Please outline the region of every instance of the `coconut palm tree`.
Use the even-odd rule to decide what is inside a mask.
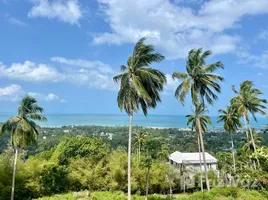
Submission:
[[[197,106],[197,111],[194,111],[193,109],[193,114],[189,115],[186,115],[186,118],[188,118],[187,122],[187,126],[191,125],[192,130],[195,130],[197,134],[198,148],[199,153],[200,171],[201,176],[200,181],[201,179],[200,183],[202,192],[203,192],[203,187],[202,170],[201,152],[200,145],[200,141],[198,128],[197,123],[198,116],[200,121],[202,134],[204,134],[207,130],[207,125],[212,125],[212,123],[210,117],[204,114],[208,111],[207,110],[202,103]]]
[[[224,129],[228,132],[230,133],[231,138],[232,150],[233,164],[233,168],[234,174],[236,171],[236,167],[234,151],[234,144],[233,140],[232,133],[236,132],[240,127],[242,127],[239,116],[231,106],[227,106],[226,110],[222,109],[218,110],[220,111],[218,112],[222,114],[218,117],[218,122],[224,122]]]
[[[140,161],[141,149],[142,145],[144,142],[144,141],[148,135],[148,132],[141,128],[141,129],[138,130],[134,136],[134,139],[135,143],[138,147],[138,161]]]
[[[204,104],[200,104],[196,106],[198,107],[197,108],[195,112],[193,109],[193,113],[190,115],[186,115],[187,121],[187,126],[191,125],[189,126],[193,129],[191,130],[196,130],[198,133],[197,118],[199,117],[200,122],[201,126],[201,129],[202,133],[205,133],[208,129],[207,125],[212,125],[211,118],[207,115],[204,114],[209,111],[204,106]]]
[[[145,38],[141,38],[136,44],[134,48],[133,53],[128,57],[127,66],[123,65],[122,64],[121,69],[122,73],[118,75],[113,78],[115,82],[120,82],[120,87],[117,98],[118,106],[121,111],[125,110],[129,116],[130,120],[129,129],[128,154],[128,200],[132,199],[131,198],[131,143],[132,127],[133,113],[138,111],[141,108],[145,116],[147,116],[147,108],[156,108],[157,103],[161,101],[160,94],[166,81],[165,74],[160,71],[156,69],[151,68],[150,65],[155,62],[161,62],[164,58],[164,56],[160,54],[155,52],[153,46],[144,44]]]
[[[18,115],[12,117],[3,124],[0,131],[0,135],[7,133],[11,134],[11,143],[15,151],[15,154],[13,170],[12,184],[11,199],[12,200],[14,199],[15,180],[18,152],[20,148],[24,148],[31,144],[36,144],[37,137],[38,133],[38,126],[35,122],[36,120],[41,121],[45,121],[46,119],[42,114],[43,108],[38,105],[35,98],[29,96],[25,96],[22,100],[18,109]]]
[[[245,138],[246,139],[242,139],[241,143],[243,144],[242,148],[244,152],[248,155],[250,159],[250,163],[253,164],[254,170],[256,170],[256,163],[255,161],[256,159],[258,164],[259,160],[257,157],[253,157],[252,154],[255,153],[255,149],[253,144],[252,141],[253,140],[248,140]],[[258,136],[255,136],[254,139],[254,143],[256,147],[260,147],[259,146],[261,143],[263,138]],[[253,135],[256,135],[254,132]]]
[[[266,105],[267,101],[268,100],[259,98],[259,95],[263,95],[263,93],[259,90],[252,87],[254,86],[252,81],[246,80],[240,84],[240,88],[238,92],[233,85],[233,88],[232,86],[234,92],[238,95],[231,99],[232,106],[233,106],[237,113],[244,117],[245,126],[249,132],[250,134],[251,140],[254,150],[255,154],[256,152],[256,146],[254,141],[254,137],[250,125],[250,120],[249,115],[250,113],[253,117],[255,121],[257,121],[256,114],[257,113],[264,115],[266,114],[264,110],[265,109],[266,109],[265,103]],[[259,167],[259,162],[257,159],[257,161]],[[249,138],[247,133],[247,139]]]
[[[164,162],[166,162],[167,161],[170,154],[168,146],[166,144],[162,144],[164,145],[161,145],[161,151],[157,153],[159,154],[157,155],[160,160]]]
[[[175,97],[180,100],[180,101],[184,106],[185,99],[187,94],[190,93],[192,101],[195,107],[196,112],[198,107],[201,102],[205,105],[206,101],[209,104],[213,104],[214,100],[217,100],[218,96],[214,93],[221,93],[221,88],[218,82],[225,81],[223,77],[213,73],[219,68],[224,69],[222,62],[217,62],[212,64],[206,65],[205,59],[213,53],[210,51],[206,51],[202,54],[202,48],[199,49],[194,49],[189,52],[186,67],[186,72],[173,72],[173,79],[178,79],[182,81],[177,88],[175,92]],[[209,191],[210,189],[206,164],[205,154],[205,150],[203,142],[201,127],[199,117],[197,117],[196,120],[199,132],[199,136],[202,150],[206,180],[206,184]]]

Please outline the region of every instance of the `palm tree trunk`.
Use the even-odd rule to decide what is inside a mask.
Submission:
[[[197,116],[197,120],[199,135],[200,140],[202,151],[203,157],[203,161],[205,173],[206,182],[207,190],[210,191],[210,186],[208,176],[207,166],[206,161],[205,154],[205,150],[203,141],[202,132],[200,121],[198,117]]]
[[[254,150],[255,154],[257,152],[255,143],[254,138],[251,127],[250,126],[249,120],[248,122],[247,120],[248,127],[250,134],[252,143]],[[259,160],[257,157],[256,157],[257,163],[259,168],[260,165]]]
[[[246,133],[247,141],[249,141],[248,131],[247,127],[247,123],[245,122],[247,122],[245,113],[243,113],[244,122],[245,128]]]
[[[132,127],[133,113],[132,113],[128,116],[130,117],[129,132],[128,150],[128,200],[131,200],[131,147]]]
[[[201,155],[200,140],[198,135],[197,134],[198,142],[198,147],[199,155],[200,169],[200,182],[201,190],[203,193],[203,185],[202,170],[202,166]]]
[[[169,185],[169,197],[172,198],[173,191],[171,182]]]
[[[16,146],[15,149],[15,155],[14,162],[13,171],[12,184],[11,199],[12,200],[14,200],[14,196],[15,186],[15,180],[16,170],[17,164],[18,150]]]
[[[146,193],[145,200],[148,200],[148,196],[149,184],[150,168],[149,166],[148,169],[146,177]]]
[[[235,158],[234,149],[234,145],[232,136],[232,132],[230,132],[231,137],[232,149],[233,165],[234,174],[235,172],[236,174],[236,165]]]
[[[139,140],[138,145],[139,145],[138,148],[138,153],[139,151],[138,157],[139,163],[140,161],[141,149],[141,145]]]

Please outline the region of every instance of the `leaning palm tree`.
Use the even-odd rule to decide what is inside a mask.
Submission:
[[[256,159],[258,163],[258,159],[257,157],[253,157],[252,154],[255,153],[255,149],[253,144],[251,140],[247,140],[246,138],[244,139],[242,139],[241,143],[243,151],[248,155],[250,159],[250,163],[253,164],[254,170],[256,170],[256,166],[255,159]],[[258,148],[261,143],[263,138],[258,136],[255,136],[254,139],[254,143]]]
[[[254,150],[255,154],[256,152],[256,146],[254,141],[254,137],[250,125],[250,120],[249,115],[250,113],[253,117],[255,121],[257,121],[256,114],[257,113],[264,115],[266,114],[264,110],[265,109],[266,109],[265,103],[266,105],[267,101],[268,100],[259,98],[259,94],[260,95],[264,94],[259,90],[255,88],[253,88],[253,82],[248,80],[244,81],[240,84],[240,89],[241,90],[237,91],[234,86],[233,87],[233,91],[238,95],[231,99],[231,102],[237,113],[244,117],[245,125],[246,128],[247,126],[246,134],[248,129],[250,134],[251,140]],[[258,165],[259,167],[259,162],[257,159]],[[249,138],[247,133],[247,139]]]
[[[164,58],[164,56],[160,54],[155,52],[153,46],[144,44],[145,38],[141,38],[137,43],[134,48],[133,53],[128,57],[127,66],[123,65],[121,67],[122,74],[118,75],[113,78],[115,82],[120,82],[120,87],[117,98],[118,106],[121,111],[125,110],[129,116],[130,120],[129,129],[128,154],[128,200],[132,199],[131,198],[131,143],[132,127],[133,113],[138,111],[141,108],[145,116],[147,116],[147,108],[156,108],[157,103],[161,101],[160,92],[163,91],[163,87],[166,82],[165,74],[156,69],[151,68],[150,65],[154,62],[161,62]]]
[[[234,145],[233,140],[232,133],[236,132],[240,127],[242,127],[239,116],[231,106],[227,106],[226,110],[222,109],[221,109],[218,111],[222,114],[218,117],[218,122],[224,122],[224,129],[228,132],[230,133],[231,139],[232,148],[233,166],[233,170],[235,174],[236,170],[236,167],[234,151]]]
[[[14,162],[12,182],[11,200],[15,199],[14,198],[15,181],[16,169],[17,162],[18,152],[20,148],[24,148],[31,144],[36,144],[37,137],[38,133],[38,126],[33,120],[45,121],[46,119],[42,114],[43,108],[38,105],[35,98],[29,96],[25,96],[22,100],[18,109],[18,115],[12,117],[3,124],[0,131],[0,135],[7,133],[11,134],[11,143],[15,151],[15,155]]]
[[[201,152],[200,145],[200,141],[199,132],[197,124],[197,119],[198,117],[200,121],[202,134],[203,134],[208,130],[207,125],[212,125],[212,123],[210,117],[204,114],[208,111],[207,110],[203,104],[199,104],[198,106],[197,104],[197,109],[195,112],[193,109],[193,114],[189,115],[186,115],[186,118],[188,118],[187,122],[187,126],[191,125],[192,130],[195,130],[197,134],[198,148],[199,153],[200,171],[201,176],[200,181],[201,190],[203,193],[203,187],[202,170]]]
[[[175,92],[175,97],[180,100],[180,101],[184,106],[185,99],[187,94],[190,93],[192,101],[195,107],[196,112],[199,104],[202,103],[205,105],[205,101],[206,102],[212,105],[214,100],[218,98],[215,92],[220,93],[221,91],[221,86],[217,83],[224,80],[223,77],[212,73],[216,71],[216,70],[220,68],[224,69],[222,62],[217,62],[212,64],[206,65],[205,59],[213,53],[210,51],[206,51],[202,54],[202,48],[198,49],[194,49],[189,52],[187,62],[186,68],[186,72],[173,72],[173,79],[177,78],[182,81],[177,88]],[[199,116],[196,121],[198,128],[204,163],[205,174],[206,178],[206,184],[209,191],[210,189],[208,175],[205,156],[205,150],[203,142],[201,127]]]
[[[138,147],[137,154],[138,152],[138,161],[140,161],[141,150],[142,144],[143,144],[145,140],[148,135],[148,132],[145,130],[141,128],[141,129],[138,130],[134,136],[134,138],[135,142]]]

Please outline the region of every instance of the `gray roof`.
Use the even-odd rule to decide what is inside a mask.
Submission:
[[[199,154],[198,152],[188,153],[184,153],[177,151],[173,153],[169,156],[170,161],[171,160],[179,164],[193,164],[200,163],[199,158]],[[209,153],[205,152],[206,162],[210,164],[217,163],[217,159],[211,155]],[[203,157],[201,152],[201,161],[203,164]]]

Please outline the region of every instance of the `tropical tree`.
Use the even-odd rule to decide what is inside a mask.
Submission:
[[[203,135],[207,130],[207,125],[212,125],[212,123],[210,117],[204,114],[208,111],[207,110],[203,104],[199,104],[198,106],[197,104],[197,109],[195,112],[193,109],[193,113],[190,115],[186,115],[186,118],[188,118],[187,122],[187,126],[191,125],[192,130],[195,130],[197,134],[198,148],[199,155],[200,169],[200,174],[201,176],[200,181],[201,189],[203,192],[203,188],[202,169],[201,152],[199,132],[197,122],[197,120],[198,116],[200,121],[201,127],[201,131]]]
[[[156,108],[157,103],[161,101],[160,94],[166,81],[165,74],[160,71],[156,69],[151,68],[150,65],[155,62],[161,62],[164,58],[164,56],[154,51],[154,47],[151,45],[144,44],[145,38],[141,38],[136,44],[134,48],[133,53],[128,57],[127,66],[123,65],[122,64],[121,69],[122,73],[118,75],[113,78],[115,82],[120,82],[120,87],[117,98],[118,106],[122,112],[124,109],[128,115],[130,120],[129,129],[128,152],[128,200],[132,199],[131,198],[131,142],[133,113],[138,111],[141,108],[144,115],[147,116],[147,108]]]
[[[11,196],[11,200],[15,199],[14,198],[15,183],[16,169],[17,162],[18,152],[20,148],[24,148],[31,144],[36,144],[38,132],[38,125],[34,121],[45,121],[46,119],[42,114],[44,109],[37,104],[37,100],[34,98],[29,96],[25,96],[20,103],[18,110],[18,115],[12,117],[3,124],[0,131],[0,135],[7,133],[11,134],[11,143],[15,151],[15,155],[13,168],[12,187]]]
[[[242,139],[241,143],[243,144],[243,147],[242,147],[244,151],[249,153],[250,154],[254,153],[254,148],[253,144],[251,140],[249,141],[245,140],[247,139]],[[259,147],[263,139],[262,137],[256,136],[254,138],[254,142],[257,147]]]
[[[142,144],[143,144],[145,140],[148,135],[148,132],[145,130],[141,128],[141,129],[138,130],[134,136],[134,140],[136,145],[138,146],[137,150],[138,156],[138,161],[140,161],[141,150]]]
[[[193,129],[191,130],[196,130],[198,133],[197,117],[199,117],[199,120],[201,125],[201,129],[202,133],[205,133],[208,129],[208,125],[212,125],[211,118],[205,113],[209,111],[204,106],[204,104],[198,104],[197,107],[196,111],[192,111],[194,112],[190,115],[186,115],[187,121],[187,126],[191,125],[189,126]]]
[[[255,154],[256,152],[256,146],[254,140],[254,138],[250,124],[250,121],[249,114],[251,114],[256,122],[257,122],[256,114],[258,113],[262,115],[266,114],[264,110],[265,109],[266,109],[265,103],[266,105],[267,101],[268,100],[259,98],[260,97],[258,96],[263,94],[260,90],[253,87],[254,85],[252,81],[246,80],[240,84],[240,88],[238,92],[233,85],[232,90],[238,95],[231,99],[231,101],[232,105],[236,111],[239,115],[244,117],[245,126],[249,132],[250,134],[251,140],[254,150]],[[247,138],[248,139],[249,139],[248,135],[246,130]],[[259,167],[259,162],[257,159],[258,165]]]
[[[224,122],[224,129],[228,132],[230,133],[231,139],[232,150],[233,164],[233,168],[234,174],[236,171],[236,167],[234,151],[234,144],[233,140],[232,133],[235,133],[238,129],[238,128],[242,127],[239,116],[232,107],[228,106],[227,106],[226,110],[222,109],[219,110],[220,115],[221,114],[218,118],[218,122]]]
[[[158,155],[157,155],[160,160],[163,161],[167,161],[170,154],[168,146],[166,144],[162,144],[164,145],[161,145],[161,149],[159,153],[158,151]]]
[[[212,64],[206,65],[205,59],[213,53],[210,51],[206,51],[202,54],[202,48],[199,49],[194,49],[189,52],[186,67],[186,72],[173,72],[173,79],[178,79],[182,81],[177,88],[175,92],[175,97],[180,100],[180,101],[184,106],[185,99],[187,94],[190,93],[192,101],[195,107],[197,113],[199,103],[203,103],[205,105],[206,101],[209,104],[213,104],[214,100],[217,100],[218,96],[214,93],[221,93],[221,88],[218,82],[225,80],[223,77],[213,73],[219,68],[224,69],[222,62],[217,62]],[[206,179],[206,183],[208,190],[210,190],[207,167],[206,165],[205,150],[202,135],[202,130],[200,121],[198,116],[196,120],[199,132],[200,143],[201,143],[204,165]],[[198,113],[195,115],[199,116]]]
[[[151,156],[147,153],[147,154],[144,161],[143,162],[144,167],[147,169],[146,176],[146,187],[145,192],[146,190],[145,195],[145,200],[148,200],[149,189],[150,175],[150,170],[152,166],[153,162],[153,160]]]

